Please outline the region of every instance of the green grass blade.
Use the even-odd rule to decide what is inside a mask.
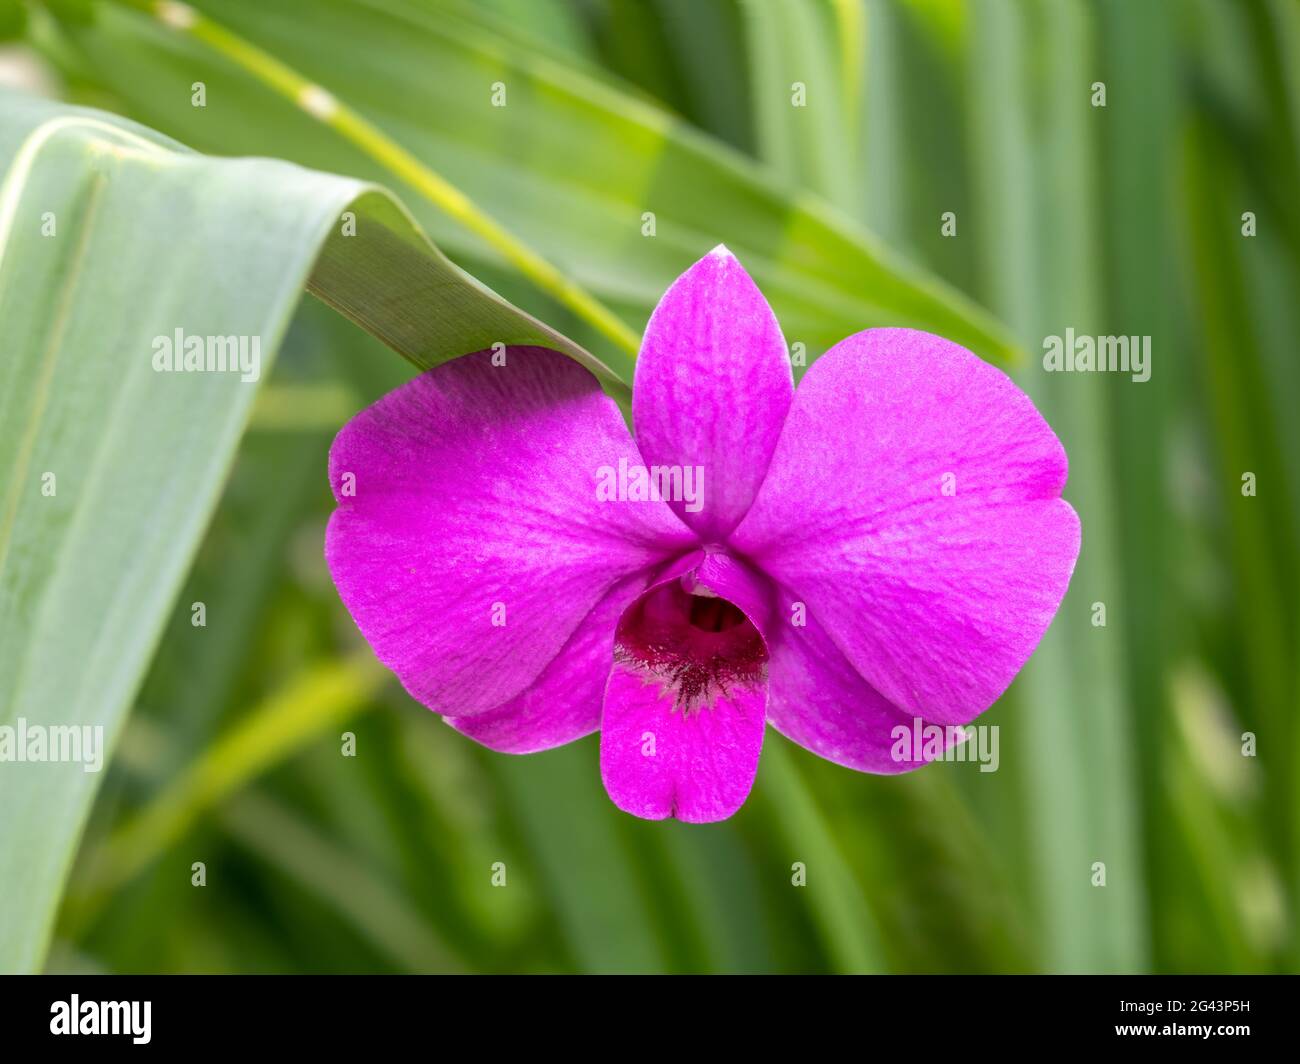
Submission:
[[[1061,437],[1072,462],[1064,495],[1079,511],[1084,535],[1081,555],[1061,611],[1015,685],[1016,719],[1008,726],[1022,775],[1035,907],[1045,968],[1063,971],[1141,970],[1147,955],[1144,876],[1135,817],[1133,745],[1119,667],[1124,644],[1121,585],[1117,571],[1102,390],[1108,383],[1065,373],[1050,379],[1035,361],[1020,380]],[[1092,49],[1092,27],[1084,5],[1033,3],[1022,8],[985,2],[972,20],[974,47],[971,59],[973,138],[986,280],[992,300],[1017,327],[1031,349],[1070,326],[1082,333],[1103,332],[1101,296],[1096,284],[1096,189],[1090,145],[1099,109],[1090,108],[1085,57]],[[1091,603],[1107,603],[1107,628],[1091,627]],[[1105,886],[1094,885],[1094,865],[1105,864]],[[1043,69],[1066,72],[1045,84],[1039,80]]]

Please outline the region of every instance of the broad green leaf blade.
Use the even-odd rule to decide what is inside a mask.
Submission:
[[[903,325],[941,333],[994,361],[1016,361],[1017,344],[992,316],[959,292],[907,262],[831,206],[775,182],[768,172],[638,97],[532,51],[526,46],[440,4],[285,0],[271,6],[219,2],[196,4],[195,9],[349,106],[531,247],[542,248],[576,280],[640,324],[672,278],[721,240],[741,258],[778,312],[788,341],[804,343],[810,359],[848,334],[877,325]],[[86,63],[77,73],[102,83],[138,117],[213,151],[275,155],[388,183],[396,176],[365,144],[316,117],[278,89],[266,63],[195,38],[210,22],[177,29],[141,12],[106,2],[92,25],[67,27],[68,41]],[[498,255],[435,204],[411,201],[420,221],[444,247],[480,260],[499,261]],[[207,85],[207,107],[191,107],[191,84]],[[354,56],[384,55],[384,63],[357,68]],[[493,87],[505,88],[504,106],[493,106]]]
[[[1043,966],[1054,972],[1141,971],[1148,947],[1139,825],[1135,822],[1137,766],[1133,763],[1132,716],[1119,674],[1125,627],[1122,613],[1112,606],[1106,629],[1091,626],[1090,604],[1123,602],[1111,516],[1110,446],[1105,423],[1103,383],[1084,375],[1048,375],[1034,364],[1020,381],[1061,438],[1071,461],[1064,496],[1079,512],[1084,535],[1079,560],[1058,614],[1012,689],[1019,715],[1012,741],[1026,744],[1013,755],[1023,768],[1025,822],[1031,840],[1032,872]],[[977,188],[987,226],[984,273],[991,298],[1032,346],[1070,326],[1102,333],[1096,235],[1090,223],[1096,200],[1087,97],[1080,100],[1073,87],[1086,84],[1087,57],[1092,54],[1093,24],[1083,5],[1035,3],[1023,9],[982,2],[972,23],[973,60],[969,67],[974,137],[990,149],[977,157]],[[1066,71],[1060,82],[1044,83],[1043,69]],[[1105,866],[1106,888],[1092,886],[1100,864]]]
[[[422,366],[500,341],[555,346],[613,379],[591,355],[474,282],[427,244],[398,205],[373,186],[271,160],[206,158],[119,118],[7,94],[0,97],[0,142],[7,170],[0,191],[0,319],[6,324],[0,378],[0,726],[13,727],[16,742],[54,726],[102,728],[103,743],[111,749],[213,506],[257,392],[306,285]],[[40,965],[55,906],[99,777],[78,763],[38,761],[0,761],[0,881],[7,886],[0,922],[0,970],[30,971]],[[244,338],[245,372],[159,372],[155,368],[156,339],[177,337]],[[356,236],[344,236],[343,213],[355,214]]]

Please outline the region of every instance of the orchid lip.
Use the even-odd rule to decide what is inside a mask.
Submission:
[[[614,651],[615,660],[638,671],[646,684],[657,684],[665,697],[672,696],[672,708],[688,716],[713,707],[739,687],[751,688],[765,682],[768,653],[762,637],[745,613],[733,603],[698,584],[689,591],[681,581],[673,581],[651,590],[627,610],[618,626]]]

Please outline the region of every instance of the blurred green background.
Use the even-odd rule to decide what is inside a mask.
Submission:
[[[4,68],[58,96],[126,114],[207,153],[271,155],[388,184],[457,261],[512,300],[628,370],[629,358],[542,293],[389,166],[297,108],[231,52],[245,41],[325,87],[640,330],[660,291],[690,262],[721,240],[740,256],[810,360],[844,334],[873,325],[872,274],[855,250],[881,242],[989,310],[1024,354],[1011,371],[1060,434],[1072,461],[1066,495],[1083,518],[1083,551],[1067,598],[1035,657],[982,723],[1001,727],[999,771],[941,763],[901,778],[866,777],[818,760],[770,731],[752,798],[729,823],[701,827],[640,822],[615,810],[600,788],[596,737],[525,759],[490,753],[443,726],[374,664],[332,588],[322,557],[328,442],[345,419],[414,371],[376,341],[310,298],[303,304],[98,798],[59,919],[50,970],[202,972],[503,971],[1300,971],[1300,729],[1297,725],[1300,487],[1300,6],[1293,0],[315,0],[205,0],[195,6],[231,33],[217,44],[175,32],[135,4],[64,0],[41,5],[4,4]],[[1043,338],[1065,332],[1151,336],[1152,378],[1043,372]],[[496,82],[509,94],[498,116],[485,111]],[[190,626],[192,601],[207,603],[208,627]],[[356,757],[341,757],[341,733],[356,733]],[[205,82],[207,107],[190,105],[195,81]],[[196,861],[207,865],[207,887],[190,885]],[[807,107],[791,107],[793,83],[805,85]]]

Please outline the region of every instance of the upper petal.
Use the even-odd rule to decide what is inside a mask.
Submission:
[[[657,466],[696,467],[703,469],[703,508],[677,498],[670,505],[706,541],[720,541],[742,519],[762,481],[793,394],[793,382],[784,339],[773,312],[751,278],[732,254],[720,246],[688,269],[664,294],[647,324],[636,369],[633,396],[634,427],[644,461]]]
[[[590,373],[558,352],[512,346],[499,366],[488,351],[453,360],[408,382],[353,418],[337,435],[330,453],[330,477],[338,505],[326,531],[326,558],[341,596],[369,644],[415,698],[438,711],[457,715],[483,712],[512,699],[534,681],[613,584],[694,543],[694,538],[664,504],[598,502],[598,470],[640,458],[614,403],[605,396]]]
[[[1079,549],[1079,519],[1059,495],[1067,473],[1065,450],[1029,399],[1002,373],[959,346],[926,332],[879,328],[847,338],[817,361],[803,378],[759,496],[730,542],[803,600],[850,663],[881,695],[906,712],[943,724],[968,722],[996,700],[1037,645],[1064,595]]]

